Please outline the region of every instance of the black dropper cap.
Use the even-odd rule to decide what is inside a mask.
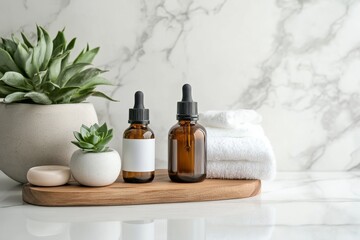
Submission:
[[[149,109],[145,109],[144,106],[144,96],[143,92],[139,91],[138,90],[135,94],[135,103],[133,108],[131,109],[129,109],[129,118],[128,122],[131,123],[136,123],[147,124],[150,122],[149,119]]]
[[[194,102],[192,98],[191,90],[191,86],[188,84],[184,84],[182,88],[182,94],[183,94],[181,102],[177,102],[177,120],[197,120],[199,116],[198,115],[197,102]]]

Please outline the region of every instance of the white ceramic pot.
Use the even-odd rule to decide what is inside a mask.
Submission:
[[[74,138],[73,131],[79,131],[81,124],[90,125],[98,122],[96,112],[92,104],[88,103],[47,105],[29,104],[20,103],[6,104],[0,102],[0,169],[11,178],[19,182],[23,183],[27,182],[26,175],[28,170],[32,167],[42,165],[68,165],[72,154],[77,149],[71,142]]]
[[[101,186],[106,186],[111,184],[115,182],[118,177],[120,173],[121,167],[121,160],[119,155],[116,150],[110,149],[109,151],[96,153],[90,152],[86,152],[79,149],[73,153],[70,164],[70,168],[73,176],[76,181],[83,185],[96,187]]]

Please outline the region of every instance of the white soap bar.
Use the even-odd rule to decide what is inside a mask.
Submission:
[[[41,186],[58,186],[66,184],[69,180],[71,175],[70,168],[66,166],[54,165],[47,165],[43,166],[40,166],[34,167],[30,169],[29,170],[27,174],[27,178],[29,182],[30,183],[34,185]]]

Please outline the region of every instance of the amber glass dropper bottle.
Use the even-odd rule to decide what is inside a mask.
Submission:
[[[170,129],[168,137],[168,173],[171,180],[175,182],[202,182],[206,177],[206,167],[207,163],[206,146],[206,131],[204,127],[197,123],[199,117],[197,107],[197,102],[193,101],[191,93],[191,87],[189,84],[185,84],[182,89],[183,95],[182,100],[177,103],[177,117],[178,123],[176,124]]]
[[[145,183],[150,182],[154,179],[155,171],[155,137],[153,131],[148,126],[149,122],[149,109],[145,109],[144,104],[144,97],[142,91],[137,91],[135,94],[135,103],[133,108],[129,110],[129,120],[130,126],[124,131],[123,138],[122,175],[125,182],[132,183]]]

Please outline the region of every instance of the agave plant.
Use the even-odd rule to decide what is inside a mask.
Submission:
[[[55,38],[52,41],[48,33],[41,27],[37,26],[37,40],[36,45],[29,40],[24,33],[21,33],[22,41],[13,36],[11,40],[2,38],[0,45],[0,98],[4,98],[4,103],[23,102],[41,104],[78,103],[84,101],[90,96],[95,96],[102,97],[115,101],[103,93],[95,90],[96,86],[101,85],[112,85],[109,81],[100,76],[104,71],[90,66],[99,49],[98,47],[90,49],[88,44],[73,61],[69,60],[71,52],[75,45],[76,37],[67,43],[63,30],[58,32]]]
[[[108,150],[107,144],[109,143],[113,136],[113,129],[108,129],[106,123],[105,123],[101,126],[95,124],[89,127],[82,125],[79,132],[74,131],[73,133],[77,141],[73,141],[71,142],[80,148],[84,151],[89,152],[103,152]]]

